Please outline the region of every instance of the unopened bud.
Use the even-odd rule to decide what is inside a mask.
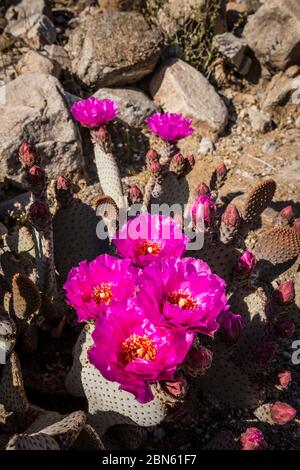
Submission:
[[[270,406],[270,412],[271,418],[275,424],[282,425],[286,424],[295,418],[297,411],[291,406],[285,403],[279,402],[275,402],[274,404]]]
[[[170,165],[170,170],[177,174],[178,176],[183,175],[186,167],[186,161],[182,154],[181,153],[177,153],[177,154],[173,156]]]
[[[208,227],[210,226],[214,218],[217,211],[217,207],[214,203],[209,195],[200,195],[194,202],[191,209],[192,218],[195,225],[199,226],[204,223],[205,226]]]
[[[137,185],[132,185],[130,188],[129,192],[129,196],[131,201],[133,204],[141,202],[143,198],[142,192],[141,191]]]
[[[281,338],[284,339],[288,339],[292,338],[295,332],[295,324],[293,320],[291,319],[280,319],[274,324],[276,334]]]
[[[294,217],[294,214],[293,207],[290,205],[284,208],[280,211],[280,216],[285,219],[289,221]]]
[[[62,175],[58,175],[60,176],[57,176],[55,184],[55,188],[60,191],[67,191],[71,189],[71,184],[69,180],[63,176]]]
[[[102,127],[100,127],[97,132],[96,134],[98,139],[99,138],[102,141],[107,141],[109,138],[109,133],[106,128]]]
[[[187,156],[186,154],[186,159],[191,169],[192,168],[195,166],[195,158],[193,154],[188,154]]]
[[[32,147],[28,141],[23,141],[19,148],[19,156],[21,163],[25,166],[29,167],[35,164],[39,163],[39,159],[33,147]]]
[[[220,337],[224,342],[231,343],[236,343],[240,337],[243,333],[244,329],[242,319],[240,315],[236,315],[227,311],[223,311],[219,316],[217,320],[220,326],[219,334],[220,332]]]
[[[207,187],[206,183],[202,182],[198,185],[197,192],[197,193],[200,197],[200,195],[210,195],[210,190],[208,186]]]
[[[31,223],[38,231],[42,231],[48,227],[51,220],[51,217],[48,205],[47,204],[40,201],[34,201],[29,207],[28,213],[29,219]]]
[[[31,189],[33,193],[37,193],[41,192],[45,189],[46,183],[46,178],[45,171],[41,168],[38,166],[34,165],[30,167],[29,167],[26,172],[26,180]]]
[[[242,450],[264,450],[267,448],[267,444],[264,438],[264,436],[262,432],[258,429],[253,427],[254,428],[247,428],[245,432],[240,436],[240,441],[242,445]]]
[[[294,230],[299,233],[300,233],[300,218],[296,218],[298,219],[295,219],[293,226]]]
[[[229,205],[226,209],[222,216],[222,221],[225,225],[229,226],[236,227],[239,225],[240,221],[240,216],[238,211],[235,205]]]
[[[276,354],[277,350],[277,346],[274,342],[270,341],[265,341],[257,346],[254,352],[254,360],[259,366],[264,367],[270,364],[273,360]]]
[[[228,170],[224,162],[222,162],[222,163],[218,165],[215,171],[216,171],[216,174],[219,180],[220,178],[221,180],[225,178],[228,172]]]
[[[171,381],[166,381],[162,382],[162,387],[165,392],[173,398],[178,399],[178,400],[182,399],[186,396],[187,390],[188,389],[187,382],[185,378],[181,376],[177,380]]]
[[[146,155],[146,159],[149,164],[152,162],[157,161],[159,160],[159,156],[155,149],[149,149],[149,150]]]
[[[249,276],[253,270],[256,264],[256,259],[254,255],[249,251],[244,251],[244,252],[238,261],[235,266],[235,271],[239,274],[246,275],[244,276]]]
[[[157,161],[150,162],[149,169],[153,175],[159,175],[161,172],[162,168],[161,164]]]
[[[280,305],[287,305],[293,302],[295,298],[295,291],[294,282],[291,280],[282,284],[274,290],[273,295],[273,300]]]
[[[280,386],[281,389],[287,389],[289,386],[292,380],[292,375],[290,371],[286,370],[278,374],[278,379]]]
[[[202,375],[211,367],[213,355],[212,351],[207,348],[201,345],[198,349],[192,349],[188,357],[187,362],[187,366],[192,375],[199,376],[197,375]]]

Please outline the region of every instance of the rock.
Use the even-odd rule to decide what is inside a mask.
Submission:
[[[79,172],[83,166],[82,148],[78,130],[76,123],[72,120],[62,86],[56,78],[50,75],[35,73],[26,73],[6,85],[6,97],[5,104],[0,105],[0,156],[0,174],[2,179],[5,175],[15,179],[20,179],[21,168],[18,159],[18,149],[23,139],[27,139],[35,145],[41,157],[42,164],[46,166],[49,177],[54,177],[59,174],[69,175],[73,172]]]
[[[53,45],[45,45],[44,48],[48,58],[53,62],[57,64],[62,70],[66,70],[70,71],[71,69],[71,61],[65,49],[61,46],[56,44],[51,44]]]
[[[95,16],[84,18],[79,25],[70,35],[68,49],[73,60],[72,63],[73,71],[86,86],[95,88],[134,83],[153,71],[160,55],[160,46],[162,38],[161,34],[157,28],[151,28],[146,22],[143,16],[136,12],[117,12],[110,14],[99,14]]]
[[[190,65],[179,59],[169,59],[154,75],[151,80],[149,88],[150,92],[156,103],[162,106],[165,110],[170,112],[181,113],[194,119],[203,129],[216,133],[221,133],[227,125],[228,117],[228,112],[226,106],[207,79],[198,71]]]
[[[300,115],[296,118],[295,123],[296,128],[300,129]]]
[[[209,139],[204,137],[203,139],[202,137],[199,147],[199,153],[202,155],[206,155],[214,150],[214,146],[213,142]]]
[[[300,63],[300,4],[299,0],[267,0],[257,11],[254,15],[250,16],[244,30],[244,36],[249,46],[255,53],[261,64],[272,70],[285,70],[288,66]]]
[[[49,0],[23,0],[16,2],[9,2],[13,3],[7,10],[5,15],[6,19],[10,22],[17,21],[21,19],[25,19],[31,16],[36,14],[45,15],[51,18],[51,6]]]
[[[15,21],[9,22],[8,26],[7,26],[5,31],[16,37],[19,37],[26,41],[33,47],[38,49],[46,44],[51,44],[55,42],[56,38],[56,31],[55,27],[50,19],[46,16],[42,14],[37,13],[28,17],[19,19]]]
[[[248,49],[247,43],[242,39],[235,36],[232,33],[228,32],[220,35],[216,35],[213,40],[213,45],[238,72],[242,75],[247,75],[250,69],[252,63],[252,59],[247,55]]]
[[[257,108],[258,107],[254,105],[249,108],[248,113],[251,125],[253,131],[256,132],[264,133],[270,130],[271,130],[273,124],[271,116],[269,113],[262,111]]]
[[[123,11],[142,11],[143,9],[146,5],[146,0],[98,0],[98,4],[102,11],[108,12]]]
[[[52,61],[44,55],[33,50],[30,50],[21,58],[16,67],[17,71],[19,75],[29,72],[45,73],[46,74],[52,75],[58,78],[60,74],[61,69],[58,63]]]
[[[170,37],[174,37],[184,23],[187,21],[195,19],[199,23],[206,20],[207,14],[212,16],[212,11],[208,11],[209,5],[207,6],[206,0],[185,0],[184,2],[181,0],[167,0],[161,3],[162,5],[157,14],[157,20],[164,33]],[[226,32],[225,7],[225,0],[218,0],[211,5],[211,8],[219,9],[215,21],[214,30],[215,34]],[[153,4],[153,0],[148,0],[148,4]]]
[[[93,95],[100,99],[108,98],[117,101],[119,105],[119,117],[124,121],[131,126],[139,126],[143,124],[145,119],[154,113],[159,111],[159,107],[142,91],[131,87],[132,88],[101,88]]]
[[[287,103],[293,93],[295,92],[299,93],[300,87],[300,70],[298,66],[294,66],[289,68],[286,72],[280,72],[274,76],[268,85],[265,92],[265,97],[262,103],[263,110],[264,109],[272,108],[277,106],[281,106]]]

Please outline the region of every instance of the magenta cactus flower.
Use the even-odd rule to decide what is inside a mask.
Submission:
[[[100,100],[94,97],[90,97],[90,98],[79,101],[73,104],[71,108],[71,112],[74,118],[81,123],[82,126],[92,128],[97,128],[101,126],[105,125],[111,120],[115,118],[118,114],[118,104],[114,101],[108,99]]]
[[[155,261],[160,260],[165,257],[175,256],[178,257],[182,255],[185,250],[189,240],[183,233],[178,224],[172,218],[160,215],[152,215],[148,213],[142,213],[127,223],[118,231],[113,240],[118,252],[122,257],[131,259],[137,266],[145,266]]]
[[[170,142],[175,143],[182,139],[191,135],[195,130],[191,127],[192,119],[183,118],[182,114],[172,113],[156,113],[146,120],[146,122],[151,132],[159,136],[163,140]]]
[[[247,276],[249,276],[253,270],[256,264],[256,259],[254,255],[249,251],[244,251],[242,255],[238,261],[237,262],[235,267],[235,271],[239,274]]]
[[[294,419],[297,413],[296,409],[295,409],[291,406],[285,403],[279,402],[275,402],[274,404],[270,406],[270,414],[272,419],[275,424],[282,425],[286,424]]]
[[[209,194],[204,195],[200,194],[194,202],[192,206],[191,211],[193,221],[196,226],[204,221],[205,225],[208,226],[210,225],[216,213],[217,209]]]
[[[253,427],[251,428],[247,428],[245,432],[240,436],[240,441],[242,445],[242,450],[264,450],[267,448],[267,444],[264,438],[263,432],[258,429]]]
[[[151,312],[151,318],[157,323],[166,323],[177,330],[199,332],[212,336],[219,326],[217,319],[221,311],[227,308],[227,300],[225,292],[225,281],[211,272],[207,264],[200,260],[189,258],[178,259],[174,258],[162,260],[159,265],[153,264],[143,270],[139,277],[139,290],[137,296],[137,301],[147,311]]]
[[[233,343],[237,342],[240,337],[243,333],[244,329],[242,319],[240,315],[236,315],[228,311],[223,311],[218,318],[218,322],[220,325],[220,334],[223,341]]]
[[[89,263],[85,260],[81,262],[78,267],[72,268],[64,285],[66,291],[67,303],[73,307],[76,311],[79,322],[94,320],[110,306],[116,303],[127,299],[135,293],[136,269],[131,265],[130,260],[122,260],[106,254],[102,254]]]
[[[126,305],[116,305],[110,309],[107,316],[100,316],[97,321],[95,330],[93,334],[94,345],[89,352],[89,358],[91,362],[107,380],[118,382],[121,389],[133,394],[140,403],[147,403],[153,399],[150,384],[157,381],[172,381],[177,368],[184,360],[194,340],[194,333],[178,333],[163,326],[158,326],[152,323],[148,316],[148,312],[139,308],[134,302],[130,302]]]

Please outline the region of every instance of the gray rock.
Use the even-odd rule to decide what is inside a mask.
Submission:
[[[58,63],[51,60],[46,56],[33,50],[30,50],[21,58],[16,67],[17,71],[19,75],[29,72],[43,73],[52,75],[58,78],[60,74],[61,69]]]
[[[150,83],[150,92],[155,102],[163,107],[165,111],[181,113],[192,118],[205,130],[215,133],[221,133],[227,125],[228,117],[228,112],[226,106],[207,79],[198,71],[190,65],[179,59],[169,59],[153,76]]]
[[[20,20],[21,18],[26,19],[33,15],[38,14],[45,15],[51,18],[51,6],[49,0],[21,0],[17,2],[9,2],[14,3],[7,10],[5,15],[6,19],[10,22],[14,22]]]
[[[244,30],[244,36],[249,46],[255,53],[262,65],[266,66],[272,70],[285,70],[288,66],[300,63],[300,4],[299,0],[267,0],[255,14],[249,17],[248,22]]]
[[[68,50],[72,59],[73,71],[85,85],[94,88],[105,87],[115,85],[122,85],[136,82],[148,74],[152,72],[160,56],[160,46],[162,38],[158,29],[149,27],[143,16],[135,12],[117,12],[110,14],[100,14],[83,18],[79,25],[70,35]]]
[[[58,64],[58,65],[61,69],[71,71],[71,61],[65,49],[61,46],[56,44],[51,44],[53,45],[46,45],[44,46],[44,50],[47,55],[48,58],[53,62]]]
[[[35,144],[50,177],[54,177],[59,174],[69,175],[73,172],[82,170],[83,162],[81,142],[77,126],[74,122],[69,112],[69,107],[64,95],[64,91],[58,80],[50,75],[34,73],[27,73],[6,84],[5,103],[0,106],[0,156],[0,172],[1,178],[8,176],[14,179],[20,179],[21,172],[18,157],[18,149],[23,139],[28,139]]]
[[[231,33],[227,32],[220,35],[216,35],[213,40],[213,45],[238,72],[242,75],[247,75],[251,67],[252,59],[247,55],[248,49],[247,43],[242,39],[237,37]]]
[[[56,38],[56,31],[55,27],[50,19],[46,16],[42,14],[37,13],[25,18],[21,18],[15,21],[9,22],[7,26],[5,31],[16,37],[20,37],[27,42],[33,47],[38,49],[46,44],[51,44],[55,42]]]
[[[252,129],[255,132],[265,133],[266,132],[272,128],[272,118],[270,114],[266,112],[262,111],[257,108],[258,107],[254,105],[249,108],[248,113]]]
[[[146,118],[159,110],[159,108],[145,93],[138,89],[132,88],[101,88],[93,95],[102,100],[106,98],[117,101],[119,105],[119,117],[128,124],[132,126],[141,126]]]
[[[204,137],[203,139],[202,137],[199,147],[199,152],[201,155],[205,155],[212,152],[214,150],[214,146],[213,142],[209,139]]]
[[[262,104],[263,109],[266,109],[284,105],[288,102],[292,94],[295,92],[299,93],[300,87],[300,69],[296,66],[292,66],[285,72],[280,72],[274,76],[268,85],[265,92],[264,98]]]

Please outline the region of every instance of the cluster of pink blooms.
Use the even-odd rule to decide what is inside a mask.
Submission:
[[[165,216],[143,213],[123,226],[115,236],[114,243],[121,258],[105,255],[101,255],[91,262],[83,261],[79,266],[72,269],[64,286],[67,293],[68,303],[76,309],[79,321],[96,320],[93,336],[94,345],[89,352],[89,359],[107,380],[115,381],[120,384],[120,389],[133,393],[139,402],[144,403],[149,402],[153,397],[150,384],[154,382],[174,380],[177,367],[185,361],[195,350],[191,349],[197,333],[213,336],[219,327],[218,318],[222,312],[228,312],[224,280],[212,273],[208,265],[199,259],[181,257],[186,249],[188,240],[174,220]],[[238,328],[234,316],[230,326],[234,331]]]

